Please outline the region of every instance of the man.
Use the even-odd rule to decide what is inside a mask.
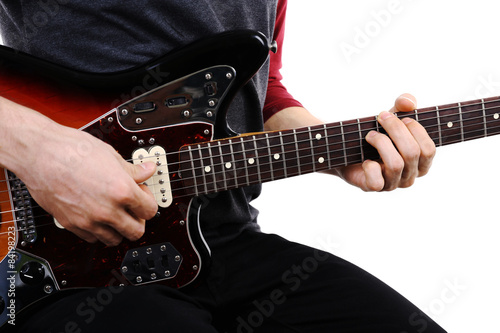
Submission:
[[[367,273],[337,257],[259,231],[256,210],[248,203],[260,193],[259,185],[219,193],[200,209],[201,224],[212,253],[212,262],[207,275],[198,287],[187,290],[176,290],[158,285],[126,288],[104,306],[95,305],[93,315],[82,315],[81,304],[92,304],[100,289],[85,291],[57,301],[49,301],[27,321],[21,324],[23,331],[70,331],[145,330],[159,328],[174,332],[353,332],[443,332],[433,321],[392,290]],[[231,2],[194,0],[190,1],[99,1],[91,4],[83,1],[35,2],[25,4],[2,1],[1,23],[5,42],[12,47],[76,69],[97,72],[118,71],[138,65],[187,43],[218,32],[243,28],[258,30],[282,45],[287,1],[241,0]],[[33,198],[67,229],[89,242],[99,241],[111,246],[119,244],[123,238],[135,240],[144,234],[145,222],[156,214],[157,206],[149,191],[140,184],[155,172],[153,164],[134,166],[126,162],[109,146],[86,133],[62,126],[34,111],[0,97],[0,131],[4,134],[0,148],[0,165],[15,172],[27,185]],[[414,110],[416,103],[412,95],[401,95],[391,110],[380,114],[379,122],[389,135],[372,131],[365,137],[379,152],[382,161],[368,161],[329,172],[366,191],[392,190],[412,185],[417,177],[427,174],[435,152],[434,144],[421,125],[411,119],[399,120],[392,112]],[[300,127],[322,123],[288,94],[280,82],[281,50],[277,51],[237,97],[228,115],[229,125],[240,133]],[[69,165],[65,156],[82,142],[91,148],[91,155],[80,164]],[[69,168],[70,176],[62,183],[57,175]]]

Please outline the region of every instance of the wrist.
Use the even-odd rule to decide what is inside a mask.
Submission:
[[[0,97],[0,118],[2,121],[0,124],[0,132],[2,135],[0,141],[0,166],[7,168],[17,174],[22,173],[25,169],[30,168],[34,165],[37,153],[44,141],[41,136],[43,132],[51,129],[54,124],[51,120],[37,112]]]

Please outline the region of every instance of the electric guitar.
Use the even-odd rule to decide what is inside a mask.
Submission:
[[[260,68],[273,48],[262,34],[250,31],[232,31],[201,40],[172,52],[145,65],[120,73],[96,74],[76,71],[0,46],[0,95],[41,112],[62,124],[81,129],[112,145],[125,159],[135,163],[154,161],[157,165],[157,173],[146,183],[155,197],[159,207],[157,216],[147,222],[144,236],[136,241],[125,240],[115,247],[87,243],[63,228],[32,199],[22,180],[9,170],[0,169],[0,259],[0,325],[5,324],[27,305],[54,293],[73,289],[118,285],[140,285],[160,283],[176,288],[188,286],[197,280],[209,257],[209,251],[203,239],[198,219],[199,196],[361,162],[366,159],[378,159],[378,153],[363,139],[370,130],[382,131],[375,116],[291,130],[238,135],[229,129],[226,122],[226,113],[234,96]],[[500,134],[500,97],[484,99],[420,109],[400,116],[414,118],[425,127],[437,146],[445,145]],[[72,157],[76,164],[82,156],[76,154]]]

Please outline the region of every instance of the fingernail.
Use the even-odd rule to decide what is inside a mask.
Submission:
[[[375,131],[371,131],[366,135],[365,139],[370,139],[374,137],[376,134],[377,136],[377,132]]]
[[[379,114],[379,119],[385,120],[389,118],[394,117],[394,114],[390,112],[384,111]]]
[[[403,117],[402,122],[407,125],[414,121],[412,118],[404,118]]]
[[[414,109],[418,108],[417,107],[416,103],[415,102],[415,101],[410,98],[406,96],[401,96],[401,98],[405,99],[411,102],[413,106]]]
[[[155,164],[152,162],[147,162],[139,164],[142,168],[148,171],[152,170],[152,169],[156,168]]]

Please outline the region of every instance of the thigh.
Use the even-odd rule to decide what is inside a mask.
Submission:
[[[248,233],[234,242],[224,251],[215,249],[213,253],[213,272],[207,280],[218,300],[218,308],[214,311],[216,324],[221,332],[316,332],[375,332],[396,333],[425,332],[430,333],[445,332],[438,325],[402,296],[379,280],[358,267],[334,255],[284,240],[278,236],[254,233]]]
[[[77,293],[46,305],[43,309],[32,316],[19,328],[19,332],[79,332],[142,332],[157,331],[159,327],[166,332],[217,332],[211,325],[211,314],[202,308],[193,300],[177,290],[159,285],[140,287],[118,287],[93,289]]]

